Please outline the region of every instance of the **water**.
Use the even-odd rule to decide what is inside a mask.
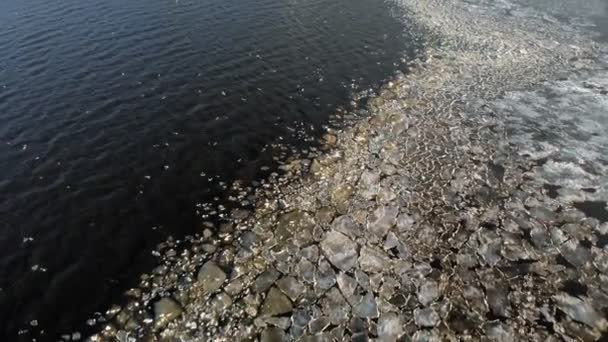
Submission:
[[[352,93],[378,85],[402,65],[404,54],[411,54],[412,41],[403,25],[392,17],[390,4],[372,0],[130,0],[22,0],[0,1],[0,315],[2,340],[14,340],[16,332],[23,329],[20,339],[52,340],[59,334],[83,328],[85,319],[112,302],[149,266],[151,247],[171,234],[177,238],[200,230],[201,219],[196,204],[209,202],[225,193],[218,181],[249,180],[264,177],[259,167],[269,164],[270,156],[260,153],[269,142],[304,143],[292,136],[294,126],[316,135],[337,106],[347,103]]]

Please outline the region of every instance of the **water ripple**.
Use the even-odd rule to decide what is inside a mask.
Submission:
[[[29,1],[7,0],[0,2],[0,173],[0,321],[0,340],[15,340],[18,329],[45,330],[49,340],[57,333],[79,329],[86,317],[115,299],[139,271],[146,270],[150,247],[170,234],[177,237],[193,232],[200,223],[194,212],[195,205],[221,194],[222,189],[199,174],[204,171],[227,181],[256,176],[266,159],[261,159],[261,148],[283,136],[285,142],[298,144],[285,125],[300,121],[317,128],[324,124],[337,104],[348,103],[352,79],[360,80],[362,89],[378,84],[393,72],[393,66],[408,47],[402,24],[393,19],[386,3],[370,0],[132,0],[47,0]],[[39,264],[48,272],[32,272],[32,266]],[[23,245],[24,237],[34,237],[34,244]],[[39,320],[38,328],[28,326],[31,319]],[[18,338],[31,341],[31,331]],[[150,231],[152,226],[164,226],[163,230]]]

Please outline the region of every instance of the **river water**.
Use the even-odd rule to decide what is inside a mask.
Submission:
[[[83,329],[87,317],[106,308],[149,267],[151,247],[170,236],[177,238],[200,231],[202,219],[196,209],[203,203],[220,202],[224,190],[220,182],[260,179],[273,170],[270,156],[261,153],[269,143],[300,145],[307,143],[294,136],[294,131],[317,135],[337,107],[348,104],[352,94],[378,86],[413,55],[414,40],[402,22],[395,19],[391,4],[370,0],[125,0],[7,0],[0,2],[0,326],[0,340],[13,340],[19,330],[21,338],[30,340],[34,330],[39,340],[52,340],[60,333]]]

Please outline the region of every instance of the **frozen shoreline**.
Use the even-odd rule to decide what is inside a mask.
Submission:
[[[573,27],[544,20],[538,13],[507,2],[480,1],[478,6],[466,1],[398,0],[408,14],[418,22],[427,47],[409,75],[396,76],[369,105],[374,115],[339,133],[325,135],[328,152],[313,161],[295,160],[286,166],[287,174],[260,187],[255,211],[236,211],[221,227],[209,227],[190,247],[177,256],[173,241],[161,245],[159,267],[151,274],[142,276],[141,287],[129,291],[130,302],[124,307],[110,309],[100,333],[91,340],[152,341],[245,340],[259,338],[264,341],[299,340],[322,341],[379,339],[384,341],[499,340],[597,340],[608,327],[603,313],[608,307],[608,253],[604,248],[608,222],[575,208],[571,191],[545,187],[548,164],[538,160],[559,160],[560,145],[550,154],[519,153],[532,145],[516,116],[530,91],[554,85],[559,78],[607,71],[597,59],[602,50]],[[596,189],[588,200],[606,201],[605,164],[593,159],[586,187]],[[607,101],[606,85],[597,80],[588,101],[600,107]],[[579,142],[584,150],[586,141],[599,156],[605,147],[591,138]],[[542,151],[548,145],[540,140],[535,151]]]

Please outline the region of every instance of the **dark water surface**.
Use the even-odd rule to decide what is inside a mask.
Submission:
[[[0,340],[13,340],[20,329],[20,339],[29,340],[44,330],[41,340],[53,340],[59,333],[83,329],[85,319],[114,301],[149,265],[152,246],[171,235],[179,238],[200,230],[200,218],[196,212],[197,204],[208,202],[223,192],[216,182],[260,177],[259,168],[266,163],[259,153],[267,143],[290,140],[295,121],[317,133],[335,107],[347,103],[352,91],[377,85],[399,67],[404,53],[413,46],[402,24],[393,18],[390,5],[377,0],[3,0],[0,6]]]

